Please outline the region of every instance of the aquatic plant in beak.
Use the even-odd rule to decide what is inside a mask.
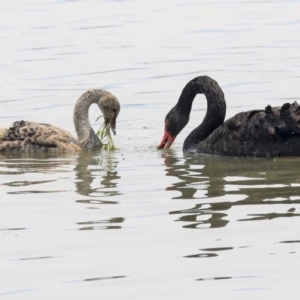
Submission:
[[[111,129],[115,134],[115,128],[112,128],[111,123],[108,119],[105,119],[103,124],[102,124],[97,132],[97,135],[100,140],[102,144],[103,149],[108,150],[108,151],[115,150],[116,148],[114,144],[110,130]],[[96,120],[97,121],[104,116],[100,115]]]

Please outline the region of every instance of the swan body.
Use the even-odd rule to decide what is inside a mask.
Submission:
[[[0,129],[0,152],[20,152],[43,151],[79,151],[83,149],[99,149],[102,145],[99,139],[92,128],[90,124],[88,115],[89,109],[92,104],[97,104],[103,114],[106,126],[109,124],[115,134],[116,120],[120,110],[120,104],[116,97],[110,93],[104,90],[98,90],[94,89],[86,92],[78,99],[74,109],[73,117],[77,138],[68,132],[58,127],[44,123],[36,123],[22,120],[14,122],[11,127]]]
[[[205,94],[207,101],[207,111],[202,123],[190,133],[184,141],[183,152],[214,154],[216,155],[237,156],[270,157],[285,156],[300,156],[300,107],[297,102],[284,104],[280,107],[272,107],[269,105],[264,109],[238,113],[233,117],[224,122],[226,111],[226,104],[223,91],[215,80],[207,76],[199,76],[192,80],[185,86],[177,103],[170,111],[165,118],[165,133],[161,142],[158,147],[162,149],[166,149],[170,148],[176,137],[189,121],[189,117],[193,101],[197,94]]]

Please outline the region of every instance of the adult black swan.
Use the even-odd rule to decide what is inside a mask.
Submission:
[[[99,139],[90,124],[88,115],[89,109],[92,104],[96,104],[103,114],[106,126],[109,124],[115,134],[116,120],[120,110],[120,104],[117,98],[107,91],[94,89],[86,92],[77,100],[74,110],[73,117],[74,124],[77,135],[77,138],[65,130],[55,126],[44,123],[38,123],[27,121],[15,121],[10,128],[0,128],[0,152],[31,152],[35,151],[42,152],[49,152],[91,150],[100,149],[102,145]]]
[[[170,110],[165,119],[165,132],[162,140],[158,148],[162,149],[166,149],[170,148],[176,137],[180,132],[188,123],[193,101],[197,94],[205,94],[207,101],[207,111],[203,122],[188,135],[183,144],[183,151],[187,152],[234,156],[276,157],[277,156],[300,156],[300,106],[295,102],[292,104],[286,103],[279,107],[272,107],[269,105],[263,110],[255,110],[239,113],[233,117],[224,122],[226,110],[226,104],[223,91],[215,80],[207,76],[199,76],[190,81],[184,88],[176,105]]]

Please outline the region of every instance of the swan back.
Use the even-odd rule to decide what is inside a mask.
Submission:
[[[21,120],[23,121],[17,121],[12,124],[12,126],[5,130],[1,138],[0,147],[0,151],[17,152],[40,151],[54,151],[69,150],[76,151],[80,150],[78,143],[76,138],[66,131],[58,127],[51,125],[43,123],[37,123]]]
[[[267,157],[290,156],[300,156],[300,107],[297,102],[291,103],[286,103],[280,107],[272,107],[269,105],[263,110],[254,110],[240,113],[231,118],[218,128],[205,140],[199,143],[195,152],[202,153],[235,156],[248,156]]]

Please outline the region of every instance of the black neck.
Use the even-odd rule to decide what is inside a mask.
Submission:
[[[194,147],[200,142],[204,140],[218,127],[224,122],[226,111],[226,104],[223,92],[217,82],[211,78],[207,76],[201,76],[196,78],[189,82],[183,90],[179,100],[177,104],[179,110],[181,110],[183,114],[190,113],[192,105],[194,99],[197,94],[205,94],[207,101],[207,111],[205,116],[203,122],[188,135],[184,142],[183,149],[184,151],[190,149]]]

